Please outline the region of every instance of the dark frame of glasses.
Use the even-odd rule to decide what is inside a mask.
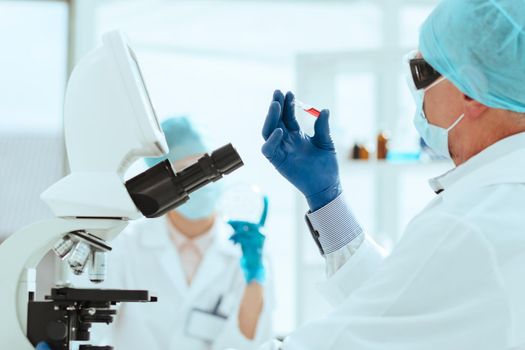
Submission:
[[[415,85],[418,90],[427,88],[431,85],[442,76],[442,75],[431,66],[422,58],[414,58],[409,61],[413,80]]]

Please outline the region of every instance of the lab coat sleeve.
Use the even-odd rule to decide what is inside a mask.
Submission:
[[[343,196],[342,194],[326,206],[314,212],[307,214],[307,219],[314,236],[319,235],[319,243],[325,253],[326,265],[326,273],[329,278],[327,283],[319,289],[331,305],[335,306],[342,302],[352,291],[361,286],[364,281],[376,270],[386,255],[384,251],[370,238],[366,237]]]
[[[325,268],[326,274],[328,278],[332,276],[351,258],[355,255],[356,251],[360,248],[363,243],[366,235],[362,234],[357,237],[351,242],[347,245],[336,251],[332,253],[325,255],[326,269]]]
[[[238,320],[238,316],[242,292],[239,297],[239,303],[237,303],[235,310],[230,317],[224,331],[218,339],[214,342],[212,350],[223,350],[228,349],[245,350],[258,349],[258,347],[272,337],[273,333],[272,324],[272,316],[274,305],[274,295],[273,282],[270,263],[266,260],[265,264],[267,267],[267,279],[264,288],[264,301],[262,310],[258,321],[255,338],[251,340],[247,338],[241,333]]]
[[[510,318],[510,313],[504,287],[493,249],[479,230],[451,215],[442,214],[418,218],[410,224],[402,240],[394,251],[360,287],[349,294],[341,305],[326,317],[307,324],[288,337],[283,344],[282,350],[434,350],[438,349],[457,350],[473,349],[480,350],[505,349]],[[341,268],[342,277],[347,271],[349,284],[353,279],[353,272]]]
[[[345,247],[327,257],[327,274],[329,277],[326,282],[318,286],[318,289],[324,297],[328,303],[335,307],[343,302],[350,294],[361,286],[380,266],[386,256],[386,252],[371,239],[367,236],[358,248],[349,247]],[[334,270],[334,266],[338,266],[336,273],[329,273]]]

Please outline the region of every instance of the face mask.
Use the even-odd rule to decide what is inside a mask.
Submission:
[[[424,93],[444,80],[443,77],[424,90],[417,90],[410,88],[415,101],[417,109],[416,110],[416,114],[414,120],[414,124],[420,135],[428,146],[439,155],[447,158],[451,158],[448,141],[449,132],[464,118],[464,114],[458,117],[454,123],[447,129],[430,124],[424,113]]]
[[[221,191],[221,186],[217,183],[211,183],[190,194],[190,199],[185,203],[176,209],[174,209],[188,219],[195,220],[203,219],[211,216],[216,211]]]

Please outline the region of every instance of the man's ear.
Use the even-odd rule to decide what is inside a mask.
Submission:
[[[490,108],[486,106],[479,102],[474,100],[468,96],[467,95],[463,95],[464,101],[465,113],[465,117],[468,118],[473,119],[477,119],[489,109]]]

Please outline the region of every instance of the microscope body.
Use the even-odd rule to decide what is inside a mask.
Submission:
[[[232,145],[226,145],[177,174],[167,160],[128,181],[124,179],[125,172],[135,160],[145,157],[160,157],[169,151],[165,138],[152,105],[135,56],[121,32],[111,32],[103,36],[103,45],[87,55],[74,69],[67,86],[64,110],[64,126],[66,145],[71,172],[41,194],[41,198],[52,210],[55,218],[31,224],[12,235],[0,245],[0,277],[2,284],[0,291],[0,349],[31,350],[42,339],[55,346],[55,350],[72,350],[70,342],[76,340],[89,341],[89,329],[92,322],[111,322],[115,313],[110,307],[119,302],[148,302],[157,300],[145,291],[57,288],[42,302],[34,300],[36,288],[36,266],[49,250],[54,250],[60,258],[67,262],[75,274],[81,274],[89,267],[89,277],[92,282],[102,282],[105,277],[105,255],[112,249],[107,242],[114,239],[127,225],[130,220],[142,217],[157,217],[187,201],[191,192],[216,180],[244,165]],[[79,350],[112,349],[82,344]]]

